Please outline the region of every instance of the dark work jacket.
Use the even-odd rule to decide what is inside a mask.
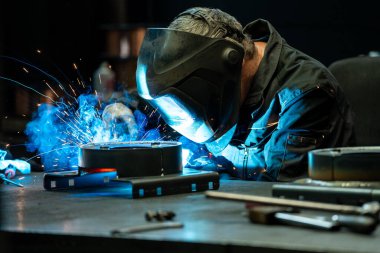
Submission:
[[[353,128],[351,112],[343,93],[336,80],[324,65],[309,56],[289,46],[269,22],[260,19],[248,24],[244,29],[244,33],[248,35],[254,40],[267,42],[264,56],[254,77],[247,97],[241,109],[240,118],[233,140],[220,154],[233,164],[228,170],[230,174],[243,179],[273,181],[287,181],[307,176],[307,155],[308,151],[319,148],[346,146],[352,144],[353,134]]]

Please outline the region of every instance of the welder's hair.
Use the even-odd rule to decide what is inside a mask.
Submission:
[[[183,31],[189,32],[213,38],[225,38],[230,40],[243,46],[245,50],[245,57],[252,58],[254,54],[254,44],[249,42],[249,38],[244,35],[242,31],[242,25],[232,16],[218,9],[214,9],[202,7],[193,7],[179,14],[171,23],[168,28]]]

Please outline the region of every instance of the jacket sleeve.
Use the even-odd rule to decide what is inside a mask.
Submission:
[[[326,140],[333,131],[335,123],[339,116],[335,100],[327,92],[322,89],[317,89],[309,92],[288,105],[280,112],[278,125],[265,145],[262,151],[265,162],[265,168],[264,172],[260,174],[257,180],[264,181],[286,181],[293,180],[298,177],[307,176],[307,153],[311,150],[323,147]]]

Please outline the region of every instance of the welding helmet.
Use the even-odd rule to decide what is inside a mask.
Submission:
[[[224,38],[212,38],[187,32],[164,28],[149,28],[146,33],[140,51],[138,59],[136,75],[138,94],[159,111],[166,123],[175,130],[192,141],[199,143],[205,143],[213,141],[219,138],[236,124],[240,103],[240,83],[242,62],[244,55],[244,49],[240,44]]]

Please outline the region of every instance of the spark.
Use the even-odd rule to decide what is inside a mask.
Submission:
[[[98,74],[100,84],[102,84],[102,81],[101,76],[102,75]]]
[[[2,76],[0,76],[0,79],[6,80],[17,84],[23,87],[33,91],[34,92],[48,99],[54,103],[58,103],[50,97],[46,95],[41,93],[38,91],[34,89],[29,86],[22,84],[22,83],[12,79]]]
[[[153,115],[154,114],[156,113],[157,109],[158,108],[154,109],[150,114],[149,117],[150,119]]]
[[[140,128],[145,126],[144,125],[144,124],[146,120],[146,119],[145,117],[140,125]]]
[[[14,61],[20,63],[29,67],[36,70],[45,75],[54,81],[58,84],[60,84],[60,82],[57,78],[45,71],[25,61],[20,60],[14,57],[7,56],[1,55],[0,54],[0,58],[2,58]],[[35,90],[25,85],[21,85],[24,87],[35,91]],[[68,96],[72,97],[66,91],[65,92]],[[19,83],[20,82],[14,81],[17,83]],[[36,93],[40,94],[39,92]]]
[[[84,88],[85,88],[84,84],[77,76],[77,81],[79,85],[80,85]]]
[[[268,128],[269,128],[278,124],[278,120],[277,122],[268,123],[266,126],[262,127],[254,127],[248,129],[255,130],[262,130]]]
[[[149,132],[148,130],[147,132],[144,132],[146,133],[142,136],[141,140],[144,141],[147,136]]]
[[[71,82],[61,70],[61,74],[69,81],[61,83],[58,79],[47,72],[27,62],[19,60],[15,58],[0,55],[0,59],[2,58],[18,62],[26,66],[20,66],[21,70],[29,74],[36,70],[49,78],[41,79],[52,92],[50,96],[43,94],[29,86],[18,81],[6,77],[0,76],[0,78],[8,81],[33,91],[42,97],[46,98],[53,103],[50,104],[36,103],[38,110],[32,121],[28,123],[27,130],[29,144],[25,145],[31,152],[38,151],[37,155],[30,157],[27,161],[37,158],[42,160],[44,170],[57,169],[58,165],[64,168],[77,168],[76,162],[78,146],[88,142],[101,141],[131,141],[132,136],[124,133],[120,135],[115,125],[111,127],[113,132],[107,133],[110,129],[105,129],[102,123],[102,104],[97,91],[94,91],[95,95],[91,94],[80,94],[81,87],[85,88],[86,84],[81,75],[77,64],[73,63],[73,67],[77,72],[78,76],[74,78]],[[161,140],[167,138],[167,136],[160,136],[159,131],[162,125],[159,125],[155,128],[145,131],[147,121],[157,112],[157,108],[152,111],[145,105],[143,116],[139,120],[138,124],[139,140]],[[49,142],[52,145],[41,145]],[[42,53],[38,48],[36,53]],[[63,93],[67,97],[61,97]],[[150,112],[149,118],[146,116]],[[11,146],[8,143],[6,147]],[[113,68],[110,64],[108,67]],[[24,113],[22,116],[27,117]],[[6,120],[8,116],[4,116]]]
[[[101,107],[100,97],[99,99],[98,94],[96,90],[94,90],[95,96],[96,96],[98,101],[99,107]],[[98,111],[97,110],[97,112],[98,112]]]
[[[70,84],[68,84],[74,95],[75,96],[77,96],[75,92],[75,91]]]
[[[44,82],[50,89],[57,97],[58,98],[59,98],[58,94],[54,91],[54,89],[50,86],[46,80],[43,80]]]
[[[40,49],[38,49],[35,51],[39,54],[43,53],[42,52]]]
[[[156,140],[157,141],[161,141],[165,139],[167,137],[165,135],[161,137]]]
[[[56,115],[60,120],[66,124],[68,123],[58,115]],[[57,138],[58,138],[58,137],[57,136]]]

